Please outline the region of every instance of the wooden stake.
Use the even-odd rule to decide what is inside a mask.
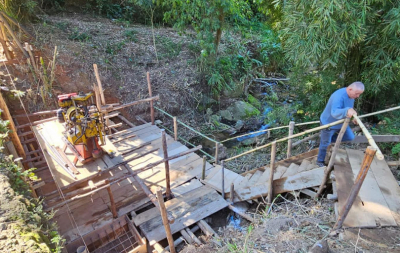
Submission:
[[[205,178],[206,164],[206,156],[203,156],[203,160],[202,175],[202,180],[206,179]]]
[[[194,234],[189,228],[187,228],[185,229],[187,233],[191,238],[197,245],[201,245],[202,243]]]
[[[190,235],[188,233],[185,229],[182,229],[180,232],[182,236],[187,242],[189,244],[193,244],[194,242]]]
[[[334,227],[334,229],[340,229],[342,226],[355,200],[359,192],[362,185],[367,174],[371,164],[377,151],[378,150],[373,147],[368,146],[361,167],[354,184],[351,189],[349,196],[347,199],[346,203],[343,207],[341,211],[338,219]]]
[[[242,212],[237,208],[232,205],[228,205],[228,208],[244,218],[253,223],[256,221],[253,218],[246,214]]]
[[[225,195],[224,180],[224,161],[221,162],[221,165],[222,169],[221,167],[222,172],[221,170],[222,174],[222,186],[221,190],[222,196],[225,200]]]
[[[322,181],[316,196],[317,199],[322,193],[325,188],[325,185],[333,168],[333,165],[335,161],[335,157],[340,145],[344,134],[346,130],[350,120],[350,118],[346,118],[337,137],[337,139],[334,146],[330,160],[328,165],[325,169],[323,181]]]
[[[231,183],[230,190],[230,200],[232,204],[234,200],[234,185],[235,184]]]
[[[202,220],[201,220],[197,222],[197,224],[203,232],[205,235],[209,237],[214,235],[215,237],[219,237],[217,233],[212,229],[206,221]]]
[[[0,109],[2,110],[1,115],[2,119],[4,120],[8,120],[9,122],[9,128],[10,130],[8,134],[10,138],[13,143],[18,154],[18,155],[24,159],[26,158],[25,152],[21,143],[20,137],[19,137],[17,133],[17,129],[15,125],[7,105],[0,91]]]
[[[274,194],[273,193],[273,187],[274,169],[275,165],[276,147],[276,141],[273,141],[272,143],[271,150],[271,154],[270,169],[269,182],[268,187],[269,185],[268,196],[268,202],[269,206],[272,202],[272,199]]]
[[[173,117],[174,131],[175,142],[176,141],[178,140],[177,123],[177,118],[175,117]]]
[[[287,153],[287,158],[290,158],[291,156],[292,143],[292,139],[290,138],[293,134],[295,125],[295,122],[293,121],[291,121],[289,125],[289,132],[288,136],[289,136],[288,142]]]
[[[376,153],[376,157],[377,155],[378,160],[383,160],[384,158],[384,157],[381,151],[375,142],[373,138],[363,123],[357,115],[353,115],[353,117],[357,122],[363,132],[369,143],[373,148],[377,150]]]
[[[102,85],[99,74],[97,64],[93,64],[95,74],[98,85],[98,89],[100,96],[102,105],[106,105],[106,103],[104,93],[102,86]],[[110,126],[110,122],[109,118],[106,118],[106,125],[109,126]],[[109,128],[109,134],[111,134],[111,128]],[[108,114],[108,112],[105,112],[106,117]],[[99,110],[102,110],[100,107]]]
[[[113,213],[113,218],[118,218],[118,214],[117,212],[115,203],[113,195],[111,188],[112,187],[107,187],[108,194],[109,194],[111,209],[112,215]],[[107,185],[108,183],[109,185],[109,181],[107,178],[106,181],[105,179]]]
[[[160,208],[163,224],[165,229],[169,246],[170,252],[172,253],[176,253],[175,247],[174,244],[174,238],[173,240],[171,229],[168,220],[167,215],[167,211],[164,202],[161,190],[158,190],[157,193],[157,197]]]
[[[218,164],[219,160],[218,159],[218,155],[219,143],[217,142],[215,142],[215,163]]]
[[[1,43],[3,47],[3,49],[5,53],[7,60],[11,60],[14,58],[11,55],[7,45],[7,37],[4,30],[4,26],[2,22],[0,22],[1,29],[0,34],[1,39]]]
[[[40,73],[36,62],[33,54],[31,50],[31,45],[30,47],[29,43],[25,42],[25,49],[28,53],[30,57],[31,61],[31,65],[32,65],[35,71],[37,76],[39,77],[40,75]]]
[[[166,179],[166,196],[168,200],[171,199],[172,196],[170,186],[170,180],[169,165],[169,161],[167,160],[164,163],[165,167]],[[167,147],[166,134],[164,129],[161,130],[162,134],[162,143],[164,158],[165,159],[168,159],[168,152]]]
[[[150,105],[151,121],[151,122],[153,126],[155,121],[154,118],[154,104],[153,100],[150,101]],[[147,74],[147,79],[149,94],[150,97],[152,97],[152,91],[150,79],[150,75],[148,71]]]

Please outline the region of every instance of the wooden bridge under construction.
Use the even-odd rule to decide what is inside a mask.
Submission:
[[[400,188],[375,142],[390,141],[398,137],[371,136],[357,116],[358,121],[365,135],[356,139],[360,142],[370,142],[366,151],[339,148],[341,135],[332,150],[327,167],[317,167],[316,162],[317,149],[295,156],[291,156],[292,139],[324,128],[318,127],[299,134],[293,134],[294,122],[288,126],[289,136],[233,157],[218,162],[218,148],[221,143],[216,142],[216,155],[200,156],[201,146],[188,147],[179,142],[178,124],[186,126],[174,117],[174,129],[170,136],[156,124],[153,102],[159,98],[152,95],[149,77],[149,98],[123,105],[102,103],[99,107],[105,114],[110,131],[106,137],[106,143],[102,148],[106,155],[86,164],[77,163],[73,174],[64,169],[48,151],[62,149],[64,145],[60,138],[63,127],[55,118],[37,119],[43,115],[49,115],[55,112],[42,112],[9,116],[16,134],[6,146],[14,156],[26,157],[21,161],[26,168],[35,167],[40,182],[31,185],[33,195],[44,198],[45,210],[57,210],[53,219],[57,222],[60,234],[66,239],[65,252],[72,252],[83,249],[92,252],[175,252],[175,246],[184,241],[191,243],[201,243],[194,233],[198,230],[208,236],[219,236],[206,221],[209,216],[227,207],[251,222],[254,217],[236,207],[237,203],[245,201],[250,202],[266,197],[270,204],[274,195],[289,192],[297,196],[302,195],[312,198],[320,197],[327,184],[332,184],[332,191],[328,196],[335,204],[337,220],[335,229],[350,227],[400,226]],[[228,169],[229,162],[239,157],[263,148],[271,148],[271,163],[240,175]],[[149,102],[151,122],[135,125],[122,116],[120,112],[124,107]],[[283,141],[288,142],[287,159],[275,162],[276,144]],[[75,155],[67,150],[64,158],[66,163],[72,163]],[[32,123],[21,124],[17,123],[29,117]],[[337,123],[347,126],[348,119]],[[6,106],[1,98],[1,110]],[[113,123],[114,118],[122,122],[117,124]],[[99,78],[99,92],[103,92]]]

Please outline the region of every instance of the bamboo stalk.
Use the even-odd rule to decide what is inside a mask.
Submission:
[[[2,45],[4,52],[6,56],[7,60],[12,60],[11,54],[10,53],[8,49],[7,42],[6,44],[7,39],[4,31],[4,26],[1,22],[0,24],[1,28],[0,35],[0,39],[1,37],[0,41]]]
[[[29,56],[27,52],[25,50],[16,36],[6,20],[4,19],[3,15],[0,15],[0,19],[3,23],[6,28],[13,38],[15,42],[22,52],[26,58],[29,58]]]
[[[203,162],[202,173],[202,177],[201,177],[203,181],[205,179],[205,175],[206,165],[206,156],[203,156]]]
[[[178,140],[177,123],[177,118],[175,117],[173,117],[174,131],[175,142],[176,141]]]
[[[120,106],[111,107],[106,109],[102,109],[103,112],[109,112],[118,110],[135,105],[142,103],[151,101],[155,100],[159,100],[159,96],[154,96],[149,98],[143,99],[136,101],[130,102],[126,104],[118,105]]]
[[[367,174],[371,164],[377,151],[378,150],[373,147],[367,147],[367,148],[361,167],[354,184],[351,189],[350,193],[347,199],[346,203],[343,207],[341,211],[338,219],[333,229],[340,229],[342,226],[355,200],[359,192],[362,185]]]
[[[163,224],[166,232],[168,244],[169,244],[169,248],[171,253],[176,253],[175,247],[174,244],[174,238],[173,240],[171,229],[168,220],[167,215],[167,211],[164,202],[161,190],[158,190],[157,193],[157,197],[160,208]]]
[[[154,118],[154,104],[153,100],[150,101],[150,105],[151,121],[151,122],[153,126],[155,121]],[[148,71],[147,74],[147,79],[149,94],[150,97],[152,97],[152,91],[150,79],[150,75]]]
[[[377,150],[376,153],[376,157],[377,155],[378,160],[383,160],[384,158],[384,157],[381,151],[377,145],[373,138],[363,123],[357,115],[353,115],[354,118],[357,122],[363,132],[369,143],[373,148]]]
[[[274,141],[272,142],[271,151],[270,169],[269,181],[269,185],[268,183],[269,188],[268,193],[268,204],[270,204],[272,203],[273,193],[273,187],[274,169],[275,165],[276,147],[276,141]]]
[[[295,134],[290,137],[286,137],[276,140],[277,144],[279,142],[282,142],[287,140],[290,138],[294,138],[313,132],[328,128],[330,127],[344,122],[344,119],[329,124],[318,127],[311,129],[305,131],[297,134]],[[268,143],[268,144],[263,145],[251,150],[245,152],[241,154],[225,159],[225,161],[229,161],[237,158],[250,153],[263,149],[272,145],[272,143]]]
[[[291,156],[292,144],[292,140],[290,137],[288,140],[287,154],[287,158],[290,158]],[[292,136],[294,131],[295,123],[294,121],[291,121],[289,125],[289,130],[288,137]]]
[[[170,186],[170,178],[169,167],[168,154],[166,137],[165,130],[163,129],[161,130],[162,134],[162,143],[164,158],[166,160],[164,163],[165,167],[166,179],[166,196],[168,200],[171,199],[172,195],[171,197],[172,194]]]
[[[332,152],[331,158],[330,158],[328,166],[325,168],[324,173],[324,177],[322,181],[318,191],[315,198],[318,198],[322,193],[325,188],[325,185],[333,168],[333,164],[334,164],[337,151],[338,150],[341,143],[341,141],[346,130],[350,121],[350,118],[346,118],[343,124],[339,133]]]

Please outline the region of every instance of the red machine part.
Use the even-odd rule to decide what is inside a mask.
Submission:
[[[76,96],[78,94],[76,93],[70,93],[68,94],[64,94],[57,96],[59,102],[62,102],[66,100],[70,100],[72,96]]]

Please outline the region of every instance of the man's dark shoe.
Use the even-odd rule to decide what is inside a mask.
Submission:
[[[317,160],[316,165],[319,167],[325,167],[326,166],[324,162],[318,162]]]

